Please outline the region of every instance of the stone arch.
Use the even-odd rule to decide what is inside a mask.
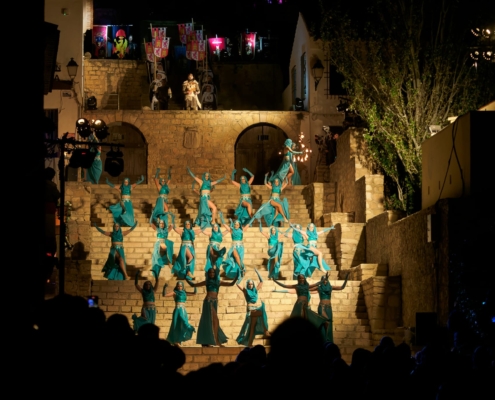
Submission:
[[[132,183],[136,182],[142,175],[147,179],[147,170],[148,144],[144,135],[140,130],[133,125],[129,123],[121,121],[116,121],[107,124],[109,135],[105,141],[125,145],[120,149],[124,156],[124,172],[117,177],[112,177],[104,171],[101,179],[103,183],[107,177],[113,183],[121,183],[125,177],[129,177]],[[109,149],[103,149],[102,154],[102,163],[105,165],[106,154]]]
[[[242,131],[237,138],[235,144],[235,167],[238,172],[238,177],[243,174],[242,168],[248,168],[255,176],[253,184],[263,184],[265,173],[272,170],[276,170],[280,164],[282,157],[280,153],[284,142],[288,137],[285,131],[273,124],[264,122],[260,122],[249,126]]]

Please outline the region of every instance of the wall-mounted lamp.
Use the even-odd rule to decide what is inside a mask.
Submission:
[[[78,68],[78,64],[73,60],[75,59],[71,58],[67,65],[67,69],[69,77],[70,77],[71,81],[74,81],[75,77],[76,77]]]
[[[317,60],[313,66],[312,69],[312,71],[315,83],[315,92],[316,90],[320,80],[321,80],[323,76],[324,68],[323,64],[322,64],[320,59],[317,59]]]
[[[433,136],[442,130],[442,129],[441,125],[429,125],[429,127],[430,135]]]

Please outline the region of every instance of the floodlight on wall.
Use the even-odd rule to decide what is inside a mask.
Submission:
[[[442,128],[441,125],[431,125],[430,124],[429,129],[431,136],[433,136],[439,132]]]
[[[90,96],[86,101],[86,106],[88,110],[96,110],[97,108],[97,100],[95,96]]]
[[[315,92],[317,89],[317,87],[319,83],[323,76],[324,71],[324,67],[319,58],[315,63],[312,68],[312,72],[315,83]]]
[[[83,138],[87,138],[93,133],[91,127],[90,123],[87,119],[83,118],[81,118],[76,121],[76,130],[79,135]]]
[[[77,75],[78,68],[78,64],[76,62],[73,58],[71,58],[67,65],[67,68],[68,74],[71,80],[74,81],[74,80]]]
[[[304,103],[302,99],[298,98],[296,98],[295,101],[295,109],[296,111],[300,111],[304,110]]]
[[[108,128],[105,123],[105,122],[99,119],[96,120],[92,122],[92,127],[94,131],[94,133],[98,140],[103,140],[109,135]]]

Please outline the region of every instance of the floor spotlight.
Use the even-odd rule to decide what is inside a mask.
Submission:
[[[90,168],[95,158],[96,154],[95,152],[90,151],[90,149],[82,148],[78,148],[73,150],[70,158],[69,165],[72,168],[82,168],[86,169]]]
[[[118,148],[116,152],[112,149],[107,153],[106,157],[104,170],[113,177],[117,177],[123,172],[124,166],[123,153]]]

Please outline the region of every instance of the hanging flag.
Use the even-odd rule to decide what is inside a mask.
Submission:
[[[162,41],[162,48],[161,50],[162,58],[164,58],[168,56],[169,49],[169,45],[170,39],[169,37],[164,37]]]
[[[257,33],[242,33],[242,53],[246,56],[254,59],[255,54],[256,34]]]
[[[198,41],[188,41],[186,45],[186,58],[190,60],[197,60],[198,58],[198,49],[199,45]]]
[[[194,60],[199,61],[203,61],[206,57],[206,41],[202,40],[199,40],[198,43],[198,47],[197,58],[193,58]]]
[[[221,38],[215,37],[217,38],[212,38],[208,39],[209,50],[211,56],[216,55],[217,57],[221,57],[220,56],[221,51],[225,50],[226,46],[225,45],[225,38]]]
[[[148,42],[146,43],[145,44],[145,49],[146,53],[147,61],[152,62],[154,62],[154,47],[152,42]]]
[[[196,40],[200,40],[199,41],[203,40],[203,30],[196,30],[195,33],[196,36]]]
[[[190,31],[192,32],[188,35],[187,36],[187,40],[188,42],[200,40],[198,39],[197,39],[196,35],[196,31]]]
[[[97,58],[105,58],[107,50],[107,26],[98,26],[94,25],[92,30],[93,36],[94,52],[93,55]]]
[[[166,28],[165,28],[156,27],[152,28],[152,37],[153,39],[160,38],[164,38],[166,35]]]
[[[188,40],[188,36],[193,32],[193,27],[192,23],[187,23],[189,24],[178,24],[179,35],[180,37],[181,43],[186,44],[187,44]]]
[[[167,57],[168,53],[169,45],[169,39],[171,38],[165,38],[157,37],[154,42],[154,55],[159,58],[162,58]]]

